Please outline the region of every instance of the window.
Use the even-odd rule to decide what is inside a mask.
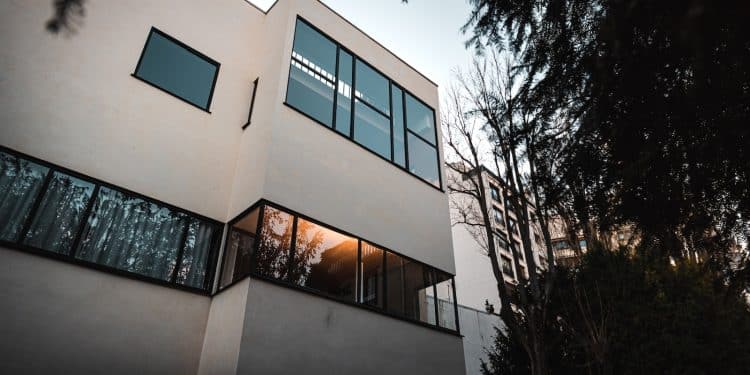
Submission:
[[[224,289],[241,278],[251,275],[332,298],[345,303],[360,305],[397,317],[447,329],[457,332],[455,293],[452,275],[446,273],[310,219],[287,211],[269,202],[263,201],[229,223],[220,279],[219,290]]]
[[[506,275],[514,278],[514,274],[512,264],[512,260],[508,257],[503,255],[500,259],[501,260],[501,264],[502,272]]]
[[[587,247],[587,241],[585,240],[580,240],[579,243],[579,248],[582,249],[586,249]]]
[[[434,110],[409,93],[365,62],[352,54],[299,17],[296,26],[287,93],[286,104],[325,126],[332,129],[374,153],[438,188],[441,184]]]
[[[166,283],[208,292],[210,281],[209,266],[216,249],[221,227],[218,223],[86,177],[78,176],[53,166],[45,166],[9,152],[0,151],[0,238],[23,249],[56,254],[60,257]]]
[[[500,202],[500,195],[499,190],[498,188],[494,186],[490,186],[491,198],[495,201]]]
[[[506,252],[509,251],[509,243],[504,239],[498,236],[496,236],[497,240],[497,246],[499,250],[506,251]]]
[[[509,218],[508,221],[508,229],[509,233],[513,234],[514,233],[518,233],[518,229],[517,222],[513,219]]]
[[[358,255],[358,243],[357,239],[347,236],[304,219],[298,218],[297,222],[294,251],[290,263],[288,280],[292,283],[315,290],[336,298],[355,301],[357,259]]]
[[[209,110],[220,64],[197,51],[180,42],[157,29],[152,27],[144,48],[135,70],[134,76],[187,102],[207,111]]]
[[[554,250],[559,250],[566,249],[570,247],[567,240],[556,240],[558,241],[553,241],[552,244]]]
[[[504,226],[504,219],[503,214],[498,208],[494,207],[493,208],[493,216],[494,220],[497,225]]]

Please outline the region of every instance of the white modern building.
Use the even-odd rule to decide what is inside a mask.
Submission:
[[[119,374],[460,374],[466,372],[453,277],[456,273],[444,180],[436,85],[318,0],[280,0],[266,13],[241,0],[90,1],[75,35],[52,35],[43,26],[53,13],[52,0],[13,0],[0,3],[0,215],[0,374],[96,373]]]

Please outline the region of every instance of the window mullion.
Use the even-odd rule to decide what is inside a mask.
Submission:
[[[335,77],[334,84],[333,100],[332,117],[332,129],[336,130],[337,110],[337,103],[339,84],[339,74],[340,46],[336,45],[336,55],[334,77]]]
[[[89,217],[92,211],[100,189],[100,185],[96,184],[93,192],[89,201],[81,218],[80,225],[78,229],[70,250],[69,255],[71,258],[75,257],[78,247],[82,238],[84,229],[88,222]]]
[[[356,80],[356,71],[357,73],[356,65],[358,59],[352,54],[352,86],[351,101],[350,126],[349,137],[352,141],[354,138],[354,129],[355,113],[356,107],[355,109],[356,87],[357,87]]]

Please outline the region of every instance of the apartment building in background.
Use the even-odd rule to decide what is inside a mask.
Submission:
[[[460,374],[466,372],[454,274],[464,264],[454,264],[448,198],[445,192],[436,85],[318,0],[280,0],[265,12],[242,0],[125,2],[110,0],[85,2],[85,16],[73,35],[48,34],[43,25],[53,14],[52,2],[12,0],[0,4],[2,50],[0,89],[0,265],[1,373],[216,374]]]

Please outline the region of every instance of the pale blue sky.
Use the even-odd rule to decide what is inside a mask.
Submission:
[[[440,86],[442,92],[449,85],[452,78],[452,69],[458,66],[467,67],[473,54],[462,45],[467,37],[460,34],[460,28],[467,19],[470,9],[465,0],[409,0],[409,4],[404,4],[399,0],[323,0],[323,2],[336,11]],[[273,0],[251,0],[255,4],[264,9],[274,2]]]

